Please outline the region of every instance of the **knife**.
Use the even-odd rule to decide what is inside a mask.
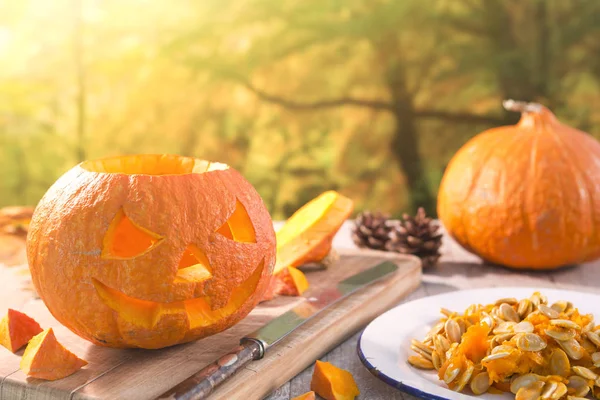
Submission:
[[[180,400],[197,400],[204,399],[219,385],[251,361],[263,358],[267,349],[274,345],[313,317],[334,304],[347,297],[358,290],[386,277],[398,269],[397,265],[390,261],[386,261],[341,281],[333,288],[327,288],[315,293],[304,302],[271,321],[262,327],[241,339],[239,346],[157,398],[159,399]]]

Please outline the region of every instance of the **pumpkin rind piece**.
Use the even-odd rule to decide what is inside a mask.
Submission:
[[[345,370],[341,369],[330,363],[317,360],[315,364],[315,368],[313,374],[310,389],[327,400],[352,400],[361,393],[360,392],[351,373]]]
[[[30,377],[47,380],[55,380],[64,378],[72,374],[84,366],[88,364],[85,360],[81,359],[62,346],[57,340],[52,329],[50,328],[32,338],[23,355],[20,366],[24,373]]]
[[[42,329],[36,321],[27,315],[18,311],[9,308],[7,314],[0,322],[0,344],[9,350],[14,353],[29,342],[34,336],[42,332]]]
[[[294,267],[287,267],[278,273],[273,279],[272,285],[269,289],[274,295],[293,296],[300,296],[308,289],[309,283],[303,272]]]
[[[288,266],[297,266],[307,263],[320,261],[330,252],[333,238],[353,209],[353,201],[346,197],[334,191],[327,191],[303,206],[291,216],[276,234],[277,240],[277,250],[276,263],[273,273],[276,274]]]
[[[315,400],[315,393],[314,391],[310,391],[305,393],[291,399],[292,400]]]

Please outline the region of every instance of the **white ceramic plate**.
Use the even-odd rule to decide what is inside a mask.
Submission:
[[[448,389],[433,371],[424,371],[411,367],[406,361],[408,356],[414,354],[410,349],[410,342],[412,338],[422,339],[430,329],[441,318],[440,307],[462,312],[472,303],[487,304],[492,303],[501,298],[514,297],[518,299],[527,298],[537,290],[548,297],[549,303],[559,300],[572,301],[582,314],[592,313],[596,321],[600,321],[600,295],[565,290],[504,287],[459,291],[423,298],[403,304],[384,313],[369,324],[362,334],[358,342],[358,356],[373,375],[399,390],[423,399],[467,399],[514,400],[514,394],[486,394],[479,396],[474,396],[467,393],[457,393]]]

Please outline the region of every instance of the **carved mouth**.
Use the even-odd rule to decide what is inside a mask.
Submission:
[[[210,304],[210,298],[207,296],[186,300],[168,303],[163,303],[143,300],[129,296],[115,289],[108,286],[96,279],[92,278],[96,291],[103,303],[116,312],[125,321],[144,328],[151,329],[161,322],[162,318],[169,315],[180,314],[187,316],[190,329],[209,326],[235,313],[252,295],[256,291],[264,266],[264,260],[255,270],[249,278],[233,290],[229,300],[225,306],[212,311]],[[191,274],[195,275],[194,280],[202,277],[206,277],[205,273],[198,269],[193,271],[186,268],[181,270],[189,279]],[[185,279],[178,274],[178,278]]]

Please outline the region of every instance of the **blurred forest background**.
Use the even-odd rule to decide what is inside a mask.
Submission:
[[[357,209],[378,209],[396,214],[423,205],[434,214],[436,190],[448,160],[469,138],[487,128],[517,121],[518,115],[501,110],[501,99],[535,100],[547,105],[565,122],[600,138],[600,0],[153,0],[21,0],[0,3],[0,205],[35,204],[56,178],[83,159],[130,153],[176,153],[226,162],[242,172],[262,195],[274,218],[284,218],[323,190],[336,189],[356,200]]]

